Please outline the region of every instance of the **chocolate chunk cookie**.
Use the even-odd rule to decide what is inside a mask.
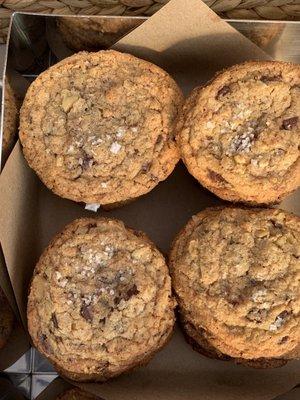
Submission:
[[[195,89],[187,100],[178,127],[178,141],[184,161],[189,171],[199,182],[221,198],[231,201],[239,201],[251,204],[269,204],[278,202],[285,196],[297,188],[300,183],[300,159],[299,155],[300,133],[300,66],[281,62],[249,62],[229,68],[215,77],[207,86]]]
[[[58,396],[57,400],[99,400],[99,398],[82,390],[78,388],[74,388],[68,390],[62,394]]]
[[[175,120],[182,101],[182,95],[177,85],[167,73],[154,65],[130,55],[112,51],[101,51],[96,53],[78,53],[55,65],[40,75],[29,88],[21,111],[20,124],[20,136],[25,157],[44,183],[58,195],[80,202],[102,204],[109,204],[125,201],[147,193],[172,172],[179,158],[173,135]]]
[[[102,381],[129,370],[150,360],[154,354],[166,344],[173,330],[175,301],[172,297],[170,279],[164,258],[144,234],[125,228],[122,222],[109,219],[79,219],[68,225],[52,242],[42,255],[35,269],[30,291],[28,305],[28,323],[29,331],[35,346],[54,364],[60,373],[74,380],[85,381],[91,380]]]
[[[9,304],[4,293],[0,287],[0,349],[4,347],[12,331],[14,319],[14,316]]]
[[[120,17],[116,18],[86,17],[76,18],[63,16],[56,18],[58,28],[66,45],[71,49],[78,51],[86,50],[89,51],[93,51],[108,48],[122,37],[141,24],[145,20],[136,18]]]
[[[234,358],[236,362],[258,367],[268,367],[282,365],[287,360],[300,358],[299,348],[300,344],[300,221],[299,217],[280,210],[270,209],[213,208],[205,210],[194,216],[176,238],[173,244],[170,256],[170,265],[173,286],[178,299],[183,326],[187,335],[206,355],[216,358],[227,359]]]
[[[5,89],[4,104],[4,112],[3,127],[2,150],[2,155],[4,162],[8,156],[14,145],[17,132],[18,122],[18,106],[16,98],[12,89],[9,83],[8,79],[5,79],[5,84],[4,91]]]

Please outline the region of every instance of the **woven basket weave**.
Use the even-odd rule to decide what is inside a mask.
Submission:
[[[78,14],[83,15],[144,15],[148,16],[153,14],[169,1],[167,0],[0,0],[0,43],[5,42],[9,23],[10,16],[13,11],[21,11],[35,13],[50,13],[64,15]],[[265,19],[288,20],[300,20],[300,0],[203,0],[206,4],[223,17],[229,18],[246,19]]]

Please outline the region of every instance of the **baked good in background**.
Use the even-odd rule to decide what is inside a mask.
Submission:
[[[183,160],[189,171],[200,183],[222,199],[237,202],[252,204],[272,204],[280,201],[300,185],[300,118],[300,65],[274,61],[256,61],[237,65],[221,72],[205,86],[194,89],[185,104],[178,126],[177,140]]]
[[[106,18],[100,17],[86,17],[76,18],[65,16],[60,16],[56,18],[59,31],[67,47],[75,51],[80,51],[84,50],[89,51],[94,51],[110,47],[122,37],[141,24],[146,20],[133,17],[120,17],[114,18],[110,17]]]
[[[177,298],[182,325],[189,342],[199,351],[206,356],[226,360],[232,360],[249,366],[265,368],[281,366],[289,360],[300,358],[300,311],[299,307],[300,295],[300,221],[299,217],[278,209],[249,209],[225,207],[205,209],[191,218],[187,224],[174,240],[170,256],[170,270],[173,288]]]
[[[167,178],[179,160],[179,156],[174,137],[175,122],[183,98],[180,90],[174,80],[164,71],[155,65],[130,55],[112,51],[102,51],[95,53],[81,52],[70,57],[53,66],[43,73],[33,82],[28,90],[21,110],[19,134],[25,158],[47,187],[60,196],[79,202],[102,204],[113,204],[133,199],[150,191],[161,181]]]
[[[171,292],[171,281],[164,258],[145,234],[128,229],[120,221],[102,218],[98,219],[79,219],[66,226],[64,230],[56,236],[42,255],[34,271],[28,302],[28,329],[34,344],[41,353],[49,359],[61,374],[71,379],[81,381],[104,381],[148,362],[168,341],[172,333],[175,320],[174,313],[175,302]]]
[[[18,117],[19,109],[18,102],[14,93],[13,89],[12,89],[8,79],[6,77],[4,87],[5,92],[4,97],[4,109],[3,126],[2,149],[2,165],[6,161],[14,145],[16,138],[18,126]]]
[[[100,400],[99,398],[94,395],[82,390],[78,388],[73,388],[66,391],[57,397],[57,400]]]

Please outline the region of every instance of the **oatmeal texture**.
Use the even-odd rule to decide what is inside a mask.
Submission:
[[[77,388],[73,388],[73,389],[68,390],[61,395],[60,394],[57,398],[57,400],[99,400],[99,398],[91,394],[81,390]]]
[[[75,18],[62,16],[64,17],[57,17],[57,25],[64,41],[68,47],[76,51],[83,51],[81,50],[93,51],[103,49],[109,47],[116,42],[122,37],[141,24],[144,20],[122,18],[104,19],[99,19],[99,17],[89,17]]]
[[[24,154],[29,164],[37,173],[43,182],[58,195],[77,201],[88,203],[109,204],[124,201],[147,193],[172,172],[179,158],[173,135],[178,109],[182,102],[182,94],[176,84],[168,74],[157,66],[130,55],[112,51],[102,51],[95,53],[78,53],[62,61],[41,74],[29,88],[21,111],[20,134]]]
[[[262,361],[267,362],[277,359],[287,360],[300,357],[300,221],[298,217],[281,210],[266,209],[213,208],[205,210],[194,216],[174,241],[170,256],[170,264],[173,286],[178,299],[181,314],[189,336],[201,345],[206,341],[205,347],[222,355],[244,360],[271,359]]]
[[[190,173],[202,184],[218,196],[226,200],[258,204],[276,203],[300,185],[300,160],[299,156],[300,136],[300,66],[281,62],[273,62],[248,62],[228,69],[218,75],[207,86],[195,89],[186,102],[178,126],[178,143],[185,163]]]
[[[9,154],[13,147],[15,140],[17,132],[18,124],[18,106],[16,98],[7,78],[5,80],[5,86],[4,109],[3,131],[2,146],[2,156],[5,161],[9,155]]]
[[[4,293],[0,287],[0,349],[4,347],[12,331],[14,319],[13,313],[8,302]]]
[[[145,235],[125,228],[122,222],[108,219],[79,219],[70,224],[56,237],[42,255],[35,269],[30,291],[28,305],[28,325],[30,334],[35,345],[56,367],[62,374],[72,379],[84,381],[93,380],[103,381],[148,361],[168,340],[173,330],[175,301],[171,295],[171,282],[164,258]]]

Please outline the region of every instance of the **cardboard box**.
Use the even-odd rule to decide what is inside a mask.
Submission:
[[[171,342],[146,366],[103,384],[81,384],[82,387],[108,400],[169,399],[175,400],[196,399],[220,399],[267,400],[290,390],[300,382],[300,361],[294,361],[281,368],[269,370],[256,370],[226,362],[207,359],[194,352],[184,340],[181,331],[177,329]],[[206,82],[220,69],[250,59],[269,59],[265,53],[223,21],[199,0],[172,0],[160,11],[115,45],[115,49],[128,52],[157,64],[172,74],[186,95],[196,86]],[[0,176],[0,202],[2,209],[0,216],[0,238],[8,271],[21,316],[26,327],[26,306],[28,285],[37,259],[54,234],[61,230],[67,223],[80,216],[96,216],[79,204],[57,197],[42,184],[23,158],[20,144],[17,143]],[[172,239],[191,216],[206,207],[225,203],[199,185],[188,173],[181,162],[171,176],[148,194],[121,208],[108,212],[100,209],[97,214],[121,219],[129,226],[146,232],[163,252],[167,254]],[[279,207],[300,214],[300,191],[284,200]],[[36,68],[39,73],[39,64],[35,63]]]

